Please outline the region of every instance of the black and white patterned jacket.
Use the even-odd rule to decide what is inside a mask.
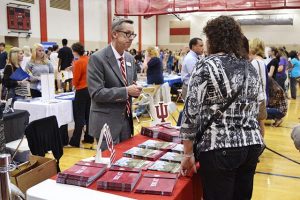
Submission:
[[[206,57],[197,63],[192,74],[188,89],[188,92],[184,108],[181,130],[180,135],[183,140],[194,140],[197,133],[203,129],[216,110],[224,106],[228,100],[230,96],[234,95],[243,82],[245,71],[247,65],[249,73],[241,93],[235,102],[226,110],[221,118],[213,122],[210,128],[205,131],[198,146],[198,150],[202,152],[216,149],[248,146],[258,144],[263,144],[263,140],[260,133],[259,125],[257,121],[258,109],[258,101],[259,81],[257,73],[254,67],[247,60],[238,58],[233,55],[216,55]]]

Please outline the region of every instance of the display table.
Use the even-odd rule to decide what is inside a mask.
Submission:
[[[69,140],[68,135],[68,124],[72,122],[73,122],[73,111],[72,100],[63,100],[55,99],[49,102],[43,102],[39,99],[34,99],[30,101],[16,101],[14,104],[14,108],[17,109],[27,110],[28,111],[30,115],[29,122],[31,122],[35,120],[45,118],[51,116],[56,116],[62,140],[63,145],[68,145]]]
[[[81,187],[70,185],[56,184],[55,180],[51,180],[49,179],[27,190],[26,194],[27,200],[69,200],[67,199],[76,200],[88,199],[95,200],[132,200],[134,199],[119,196],[107,193],[96,191]]]
[[[12,113],[7,113],[3,114],[4,129],[5,141],[7,143],[11,142],[12,141],[20,139],[23,137],[25,130],[25,129],[29,122],[29,112],[25,110],[14,110],[14,112]]]
[[[59,127],[63,125],[67,124],[73,121],[73,115],[72,100],[57,100],[57,99],[51,102],[43,102],[40,100],[32,100],[28,102],[26,101],[16,101],[14,104],[14,109],[26,110],[30,113],[29,122],[51,116],[56,116],[58,124]]]
[[[112,194],[118,195],[135,199],[148,200],[153,200],[159,198],[159,200],[197,200],[201,199],[202,195],[202,186],[201,186],[199,174],[194,174],[194,177],[180,177],[177,182],[174,189],[172,196],[165,196],[145,194],[140,194],[132,192],[126,192],[110,190],[97,190],[99,191]],[[53,188],[49,185],[45,190],[43,185],[40,184],[35,186],[27,191],[27,194],[30,200],[45,199],[52,199],[47,197],[54,194],[53,189],[57,188],[62,188],[66,185],[56,183],[58,184],[54,184]],[[122,157],[122,153],[127,150],[151,138],[142,135],[138,135],[134,137],[115,146],[116,152],[116,158],[118,159]],[[88,187],[89,189],[96,190],[97,186],[96,180],[93,184]],[[67,190],[63,192],[64,196],[68,197],[69,192],[71,196],[72,191],[67,191]],[[148,170],[143,172],[156,174],[161,172],[152,171]],[[109,151],[104,151],[102,155],[105,157],[109,155]],[[83,199],[84,197],[91,199],[88,195],[85,195],[80,197]],[[77,186],[69,186],[71,187],[78,188]],[[99,193],[99,197],[101,197],[102,193]],[[38,192],[42,190],[44,192]],[[59,198],[61,199],[65,199],[67,198]],[[105,197],[101,199],[106,199]],[[55,179],[55,177],[52,178]],[[69,199],[73,198],[68,198]]]

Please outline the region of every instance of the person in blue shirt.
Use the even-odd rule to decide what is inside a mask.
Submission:
[[[186,98],[188,85],[192,72],[196,63],[199,59],[200,58],[199,55],[202,55],[204,50],[204,47],[202,39],[198,38],[192,38],[189,43],[189,46],[190,50],[188,54],[185,57],[183,61],[181,73],[181,77],[183,82],[182,91],[182,96],[184,100]]]
[[[0,43],[0,70],[3,71],[7,63],[8,54],[7,53],[4,49],[5,49],[5,43]]]
[[[300,78],[300,62],[296,51],[291,51],[289,57],[290,55],[292,67],[290,74],[290,81],[291,93],[291,97],[292,99],[296,99],[297,89],[296,85],[297,79],[298,78]]]

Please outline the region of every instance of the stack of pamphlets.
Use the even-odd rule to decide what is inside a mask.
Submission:
[[[62,172],[58,173],[58,175],[56,181],[58,183],[60,183],[74,185],[87,187],[94,181],[98,178],[106,171],[107,165],[93,162],[91,162],[80,161],[70,168]]]
[[[163,151],[150,149],[146,149],[137,147],[134,147],[130,149],[124,152],[123,151],[123,156],[128,157],[134,158],[147,160],[154,161],[160,158],[165,152]]]
[[[161,175],[155,174],[144,174],[135,191],[137,193],[151,194],[155,194],[167,196],[171,196],[174,188],[177,181],[177,174],[159,174]]]
[[[141,175],[141,170],[136,168],[129,168],[112,166],[97,182],[97,189],[106,189],[124,191],[132,191],[139,179]]]

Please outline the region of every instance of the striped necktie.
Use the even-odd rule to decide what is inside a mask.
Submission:
[[[128,86],[127,78],[125,69],[125,65],[124,58],[122,57],[119,58],[120,64],[120,68],[122,76],[126,86]],[[126,105],[126,111],[128,116],[130,116],[131,111],[131,107],[130,103],[129,98],[127,98]]]

